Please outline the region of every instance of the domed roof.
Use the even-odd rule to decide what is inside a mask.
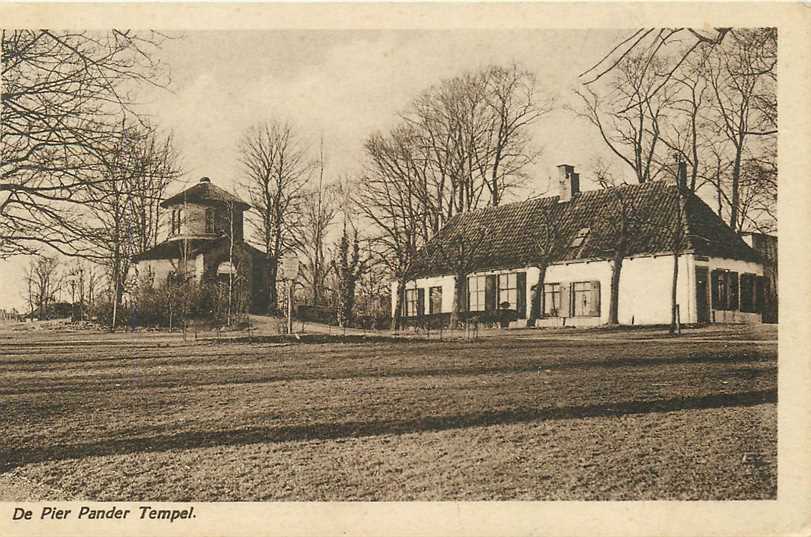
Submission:
[[[246,209],[251,208],[249,204],[232,194],[214,185],[208,177],[202,177],[199,182],[191,187],[176,194],[161,202],[160,206],[164,208],[189,202],[193,203],[216,204],[227,204],[232,203],[242,209]]]

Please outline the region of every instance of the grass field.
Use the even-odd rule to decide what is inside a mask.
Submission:
[[[31,494],[35,499],[158,500],[431,500],[582,499],[751,499],[776,497],[776,452],[777,348],[774,328],[701,329],[672,340],[659,331],[513,331],[472,342],[437,341],[289,343],[184,343],[178,335],[0,331],[0,500]]]

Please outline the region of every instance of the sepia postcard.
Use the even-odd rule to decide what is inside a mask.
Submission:
[[[811,10],[803,3],[393,3],[0,4],[0,535],[240,536],[244,535],[799,536],[811,534],[811,398],[809,250],[811,183]]]

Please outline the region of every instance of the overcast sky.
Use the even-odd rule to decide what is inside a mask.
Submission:
[[[509,64],[515,62],[536,74],[541,93],[558,96],[559,109],[539,120],[533,129],[535,142],[543,152],[533,171],[530,192],[542,192],[559,163],[574,164],[581,172],[582,189],[590,189],[589,168],[597,156],[611,159],[594,128],[563,109],[571,100],[578,74],[592,65],[628,31],[582,30],[561,31],[539,30],[466,31],[270,31],[190,32],[165,44],[160,54],[172,73],[171,91],[151,90],[142,94],[142,107],[162,129],[173,131],[185,173],[182,182],[169,189],[173,193],[205,176],[229,190],[240,180],[237,146],[240,135],[250,125],[264,119],[276,118],[290,121],[315,153],[322,135],[326,154],[326,177],[332,179],[355,174],[361,167],[363,142],[373,131],[389,129],[418,92],[446,78],[492,64]],[[22,307],[24,257],[0,263],[0,307]]]

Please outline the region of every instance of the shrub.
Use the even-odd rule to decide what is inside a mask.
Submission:
[[[337,324],[337,317],[335,309],[330,307],[306,305],[302,304],[303,305],[296,305],[294,315],[296,319],[309,322],[315,322],[327,324]]]

